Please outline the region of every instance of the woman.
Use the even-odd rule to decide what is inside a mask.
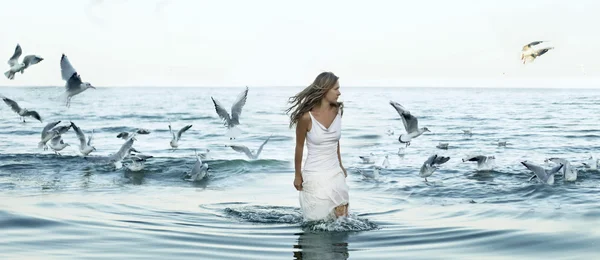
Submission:
[[[292,105],[286,112],[290,115],[290,128],[296,125],[295,170],[294,186],[300,192],[299,199],[304,218],[309,221],[334,219],[341,216],[348,216],[348,205],[349,201],[348,188],[345,180],[347,173],[341,162],[339,141],[341,136],[341,117],[343,113],[343,103],[337,101],[340,95],[338,77],[330,72],[323,72],[317,76],[313,83],[295,96],[291,97],[289,101]],[[307,148],[307,157],[302,170],[302,162],[305,140]]]

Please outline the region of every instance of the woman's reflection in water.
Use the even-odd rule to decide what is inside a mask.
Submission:
[[[293,252],[294,259],[302,259],[306,260],[313,259],[323,260],[334,259],[348,259],[349,255],[348,250],[348,232],[323,232],[305,231],[302,233],[298,233],[298,244],[293,247],[297,250]]]

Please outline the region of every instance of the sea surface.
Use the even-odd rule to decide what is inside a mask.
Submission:
[[[341,156],[348,173],[351,217],[334,222],[303,223],[299,207],[298,192],[293,188],[295,131],[288,127],[289,119],[284,112],[289,97],[300,91],[301,87],[251,87],[241,118],[242,135],[233,141],[224,135],[226,128],[216,114],[211,96],[229,108],[244,86],[204,88],[117,87],[90,89],[74,97],[68,110],[57,98],[64,90],[60,87],[0,88],[0,93],[41,114],[44,124],[27,117],[25,124],[4,103],[0,105],[0,259],[457,259],[596,259],[600,253],[600,172],[583,166],[600,149],[600,90],[571,88],[555,89],[411,88],[341,87],[345,108],[342,123]],[[73,121],[87,134],[94,130],[93,145],[98,149],[89,156],[105,156],[116,152],[124,141],[115,137],[119,132],[145,128],[152,133],[137,136],[133,147],[145,154],[152,155],[141,172],[98,163],[83,158],[78,151],[78,139],[71,129],[62,138],[71,145],[58,154],[38,148],[41,130],[47,122],[57,120],[63,125]],[[527,160],[549,169],[553,165],[543,160],[551,157],[566,158],[578,171],[577,181],[567,182],[557,175],[553,186],[529,179],[533,174],[519,162]],[[389,100],[400,103],[432,131],[415,139],[399,155],[398,135],[404,131],[403,124]],[[195,184],[181,178],[195,163],[195,151],[207,154],[203,159],[211,168],[207,178]],[[451,157],[426,181],[417,174],[423,162],[432,154]],[[494,170],[478,172],[476,163],[461,161],[468,154],[494,155],[496,159]],[[251,160],[226,145],[239,143],[255,150],[272,134],[257,160]],[[170,150],[169,120],[176,131],[187,124],[194,125],[181,136],[179,149]],[[376,179],[368,177],[387,155],[389,164]],[[435,147],[441,142],[450,143],[447,151]],[[365,163],[359,156],[370,156],[374,161]],[[498,146],[497,141],[508,141],[506,148]],[[473,135],[464,135],[463,130],[471,130]]]

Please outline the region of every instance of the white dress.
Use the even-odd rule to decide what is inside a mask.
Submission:
[[[337,151],[337,146],[341,136],[341,115],[339,111],[330,127],[326,128],[314,118],[310,112],[309,113],[312,122],[312,126],[306,137],[307,145],[307,157],[303,167],[302,174],[303,179],[302,188],[299,195],[300,206],[305,220],[309,221],[335,219],[334,208],[341,205],[346,205],[349,201],[348,187],[345,176],[339,162]]]

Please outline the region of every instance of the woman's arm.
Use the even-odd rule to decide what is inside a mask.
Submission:
[[[340,144],[338,140],[337,149],[337,151],[339,163],[341,168],[342,168],[343,171],[345,176],[347,176],[347,174],[346,170],[343,166],[341,158],[340,148]]]
[[[306,112],[300,119],[297,123],[296,128],[296,136],[295,159],[295,174],[294,185],[297,190],[302,190],[302,181],[303,181],[301,172],[303,152],[306,135],[309,129],[310,119],[308,114]]]

